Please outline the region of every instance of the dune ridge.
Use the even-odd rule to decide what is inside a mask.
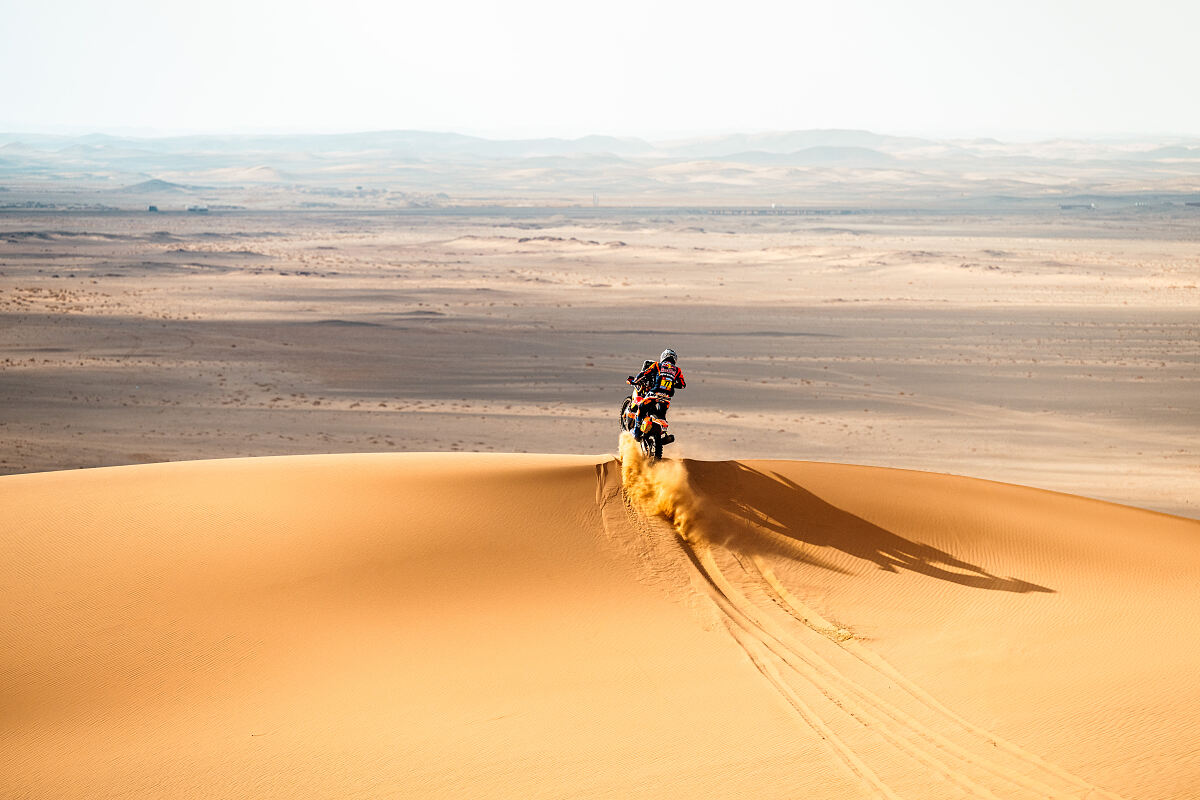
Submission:
[[[1200,782],[1190,733],[1200,721],[1200,646],[1186,635],[1200,575],[1200,522],[1045,491],[931,473],[795,461],[645,461],[625,440],[618,456],[387,454],[230,459],[0,477],[0,590],[10,613],[0,620],[0,797],[341,797],[349,795],[527,797],[1182,797]]]

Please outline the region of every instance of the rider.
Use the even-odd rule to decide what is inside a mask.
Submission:
[[[647,398],[638,406],[636,421],[633,432],[634,440],[640,440],[642,436],[641,426],[644,419],[651,411],[655,411],[658,418],[665,419],[667,408],[676,388],[686,388],[686,383],[681,371],[677,365],[677,355],[673,349],[668,348],[662,352],[657,362],[651,362],[638,376],[629,376],[627,382],[636,386],[640,384],[648,387]]]

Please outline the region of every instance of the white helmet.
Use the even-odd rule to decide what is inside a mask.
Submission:
[[[662,352],[659,359],[660,363],[668,361],[668,360],[674,364],[677,364],[677,353],[672,349],[668,348]]]

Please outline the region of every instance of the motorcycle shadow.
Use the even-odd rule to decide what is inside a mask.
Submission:
[[[906,538],[830,504],[788,478],[777,473],[762,472],[739,462],[699,462],[687,461],[690,484],[701,497],[706,512],[701,523],[707,536],[716,542],[724,541],[744,551],[781,556],[845,574],[850,571],[834,562],[846,559],[825,559],[812,548],[823,548],[866,561],[889,573],[907,571],[973,588],[1012,592],[1051,592],[1055,590],[1011,577],[1001,577],[941,549]]]

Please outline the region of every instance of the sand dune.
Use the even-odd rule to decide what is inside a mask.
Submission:
[[[626,449],[621,464],[609,457],[453,454],[340,455],[201,461],[0,477],[0,585],[7,613],[0,622],[0,796],[7,797],[1058,797],[1183,798],[1200,783],[1193,733],[1200,721],[1195,587],[1200,576],[1200,522],[1039,490],[935,474],[806,462],[663,462],[651,468]]]

